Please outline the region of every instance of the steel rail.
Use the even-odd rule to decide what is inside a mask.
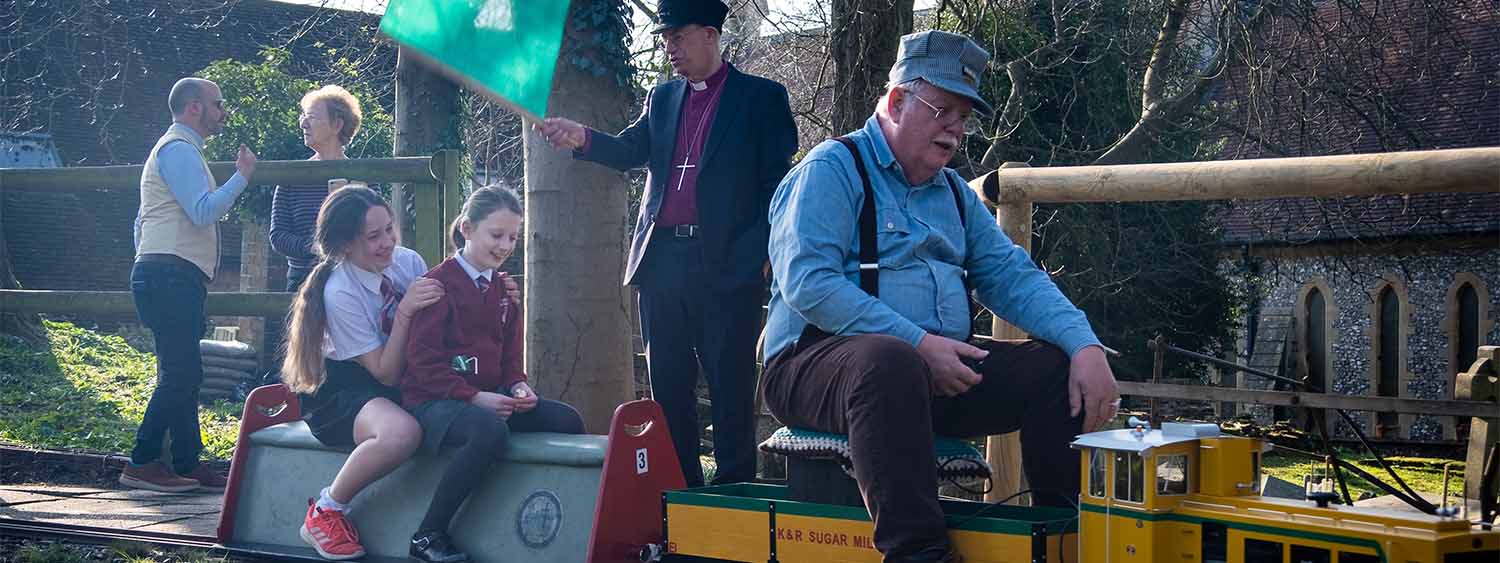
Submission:
[[[175,547],[195,548],[239,556],[287,560],[322,561],[311,549],[307,550],[311,555],[287,551],[276,551],[274,546],[239,546],[219,544],[215,537],[195,535],[120,529],[52,522],[46,522],[0,517],[0,535],[16,535],[30,537],[63,537],[87,543],[105,543],[113,541],[125,541]]]

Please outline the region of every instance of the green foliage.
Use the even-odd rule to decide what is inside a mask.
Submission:
[[[47,349],[32,349],[12,339],[0,339],[0,440],[41,448],[113,452],[129,452],[154,385],[156,372],[155,355],[137,351],[118,336],[103,335],[65,323],[45,321],[50,345]],[[222,402],[199,411],[206,456],[226,460],[233,452],[242,405]]]
[[[631,10],[624,0],[593,0],[575,8],[571,16],[560,57],[580,71],[596,76],[613,75],[620,88],[631,88],[634,70],[631,64],[629,51]]]
[[[261,52],[261,61],[245,62],[226,59],[213,62],[196,74],[219,84],[230,111],[223,133],[208,140],[206,152],[210,160],[234,161],[240,144],[250,147],[260,160],[293,160],[309,158],[312,153],[303,143],[298,121],[301,96],[321,86],[312,80],[292,75],[289,70],[289,53],[282,49],[266,49]],[[338,82],[361,101],[362,119],[360,130],[346,149],[349,158],[389,157],[392,153],[393,121],[391,116],[380,104],[371,87],[349,61],[339,60],[333,64],[333,73],[341,78]],[[272,194],[271,189],[250,189],[237,200],[235,209],[239,217],[268,221]]]
[[[1218,236],[1211,219],[1214,207],[1202,202],[1179,203],[1038,205],[1034,217],[1033,256],[1085,312],[1104,343],[1124,353],[1114,361],[1117,376],[1136,380],[1150,375],[1152,357],[1144,342],[1160,333],[1173,344],[1191,350],[1216,351],[1229,342],[1241,298],[1218,270]],[[1019,161],[1038,168],[1089,164],[1128,132],[1138,120],[1141,73],[1149,59],[1151,43],[1162,18],[1160,2],[1099,3],[1094,11],[1074,10],[1063,19],[1064,35],[1087,28],[1067,57],[1041,60],[1020,86],[1027,95],[1026,116],[999,148],[999,162]],[[988,11],[985,21],[962,24],[951,16],[939,22],[939,27],[969,34],[993,49],[997,69],[1044,45],[1055,36],[1049,2],[1031,2],[1029,10]],[[1208,159],[1213,148],[1193,125],[1198,116],[1187,116],[1184,122],[1158,134],[1141,162],[1162,162]],[[1000,111],[1013,88],[1006,72],[987,72],[980,90]],[[1175,360],[1168,363],[1168,376],[1205,376],[1204,365]],[[975,159],[991,147],[989,136],[973,136],[967,149]]]
[[[1464,462],[1439,459],[1404,457],[1385,458],[1396,474],[1416,492],[1439,494],[1443,492],[1443,466],[1451,463],[1448,495],[1462,497]],[[1264,456],[1262,465],[1265,473],[1300,486],[1308,476],[1321,477],[1329,474],[1323,462],[1300,456],[1281,454],[1274,450]],[[1345,471],[1350,494],[1355,500],[1388,494],[1375,485]],[[1345,451],[1340,456],[1353,462],[1362,470],[1393,484],[1386,473],[1371,458]]]

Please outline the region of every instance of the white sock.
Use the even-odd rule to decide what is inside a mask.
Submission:
[[[320,509],[325,510],[329,510],[341,512],[347,512],[348,506],[333,499],[331,495],[331,487],[324,487],[321,492],[319,498],[316,502],[316,506]]]

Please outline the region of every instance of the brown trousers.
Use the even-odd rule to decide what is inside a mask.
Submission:
[[[874,543],[887,561],[919,561],[947,550],[948,540],[937,496],[937,473],[933,453],[933,436],[971,437],[1021,431],[1024,469],[1036,504],[1072,506],[1079,492],[1079,463],[1069,443],[1081,430],[1082,418],[1068,415],[1067,379],[1070,360],[1059,348],[1041,341],[986,341],[981,344],[991,352],[982,367],[983,381],[957,397],[933,396],[929,368],[914,348],[902,339],[883,335],[830,336],[805,346],[798,344],[779,353],[766,366],[763,377],[765,403],[783,425],[849,435],[855,476],[874,525]]]

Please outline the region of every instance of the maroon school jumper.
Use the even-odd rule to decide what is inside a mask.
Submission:
[[[505,392],[516,383],[527,380],[523,370],[523,324],[519,307],[507,295],[504,272],[495,272],[488,290],[482,294],[460,264],[451,256],[423,276],[442,282],[444,295],[440,300],[416,313],[409,328],[405,374],[400,379],[403,407],[412,408],[430,401],[448,399],[466,402],[480,391]],[[461,372],[455,368],[455,357],[461,357],[467,369]]]

